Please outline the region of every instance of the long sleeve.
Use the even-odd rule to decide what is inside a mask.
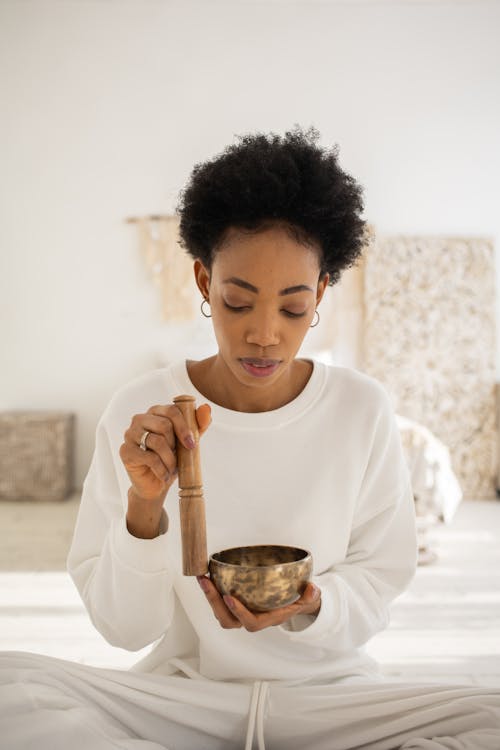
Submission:
[[[410,481],[395,417],[388,397],[382,397],[379,414],[374,427],[370,453],[359,491],[345,560],[312,579],[321,588],[322,602],[320,611],[315,619],[310,616],[298,616],[284,629],[292,641],[314,644],[330,651],[346,650],[361,646],[389,623],[389,603],[408,586],[416,571],[417,547],[414,501]]]
[[[203,468],[209,549],[213,552],[237,545],[279,543],[311,549],[315,567],[314,581],[322,590],[322,605],[317,617],[301,615],[280,626],[255,633],[221,628],[195,579],[182,575],[180,518],[170,497],[169,530],[154,540],[138,540],[128,532],[125,521],[130,482],[118,452],[132,414],[145,413],[152,404],[170,403],[177,393],[193,393],[200,404],[205,397],[194,390],[183,361],[166,370],[156,370],[139,377],[116,393],[98,424],[94,456],[85,482],[80,510],[67,566],[96,628],[112,644],[134,652],[154,642],[152,650],[136,669],[171,674],[171,657],[191,660],[205,677],[213,679],[326,679],[353,673],[373,674],[373,662],[357,648],[387,625],[390,602],[407,587],[416,569],[417,546],[413,498],[398,430],[390,401],[382,385],[360,372],[315,364],[310,380],[298,398],[276,410],[259,413],[236,412],[211,403],[213,423],[203,439]]]
[[[162,636],[172,621],[174,609],[174,595],[172,587],[172,575],[167,566],[168,533],[164,533],[152,540],[138,539],[129,533],[126,524],[127,500],[118,480],[115,451],[111,447],[110,435],[104,414],[97,427],[95,449],[90,468],[84,483],[81,503],[73,538],[67,561],[67,569],[77,588],[94,625],[110,644],[132,651],[137,651]],[[161,530],[166,528],[166,516],[163,510]]]

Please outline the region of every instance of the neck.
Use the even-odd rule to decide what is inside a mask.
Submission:
[[[199,392],[212,402],[231,410],[250,413],[271,411],[285,405],[295,398],[304,388],[312,371],[311,363],[301,360],[294,360],[275,382],[269,386],[254,387],[245,385],[237,380],[222,358],[218,354],[210,358],[197,362],[188,362],[188,372],[191,380]]]

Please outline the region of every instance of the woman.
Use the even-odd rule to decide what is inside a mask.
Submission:
[[[454,686],[399,684],[385,680],[362,646],[388,623],[388,604],[407,587],[415,572],[417,551],[413,498],[395,419],[383,386],[360,372],[296,357],[307,331],[319,319],[318,307],[325,291],[363,250],[362,189],[339,167],[336,153],[317,146],[318,132],[296,129],[283,136],[249,135],[211,161],[196,166],[179,203],[181,243],[192,256],[204,314],[211,316],[219,350],[203,361],[181,361],[133,380],[114,395],[98,424],[94,456],[86,480],[67,566],[96,628],[113,645],[133,651],[154,643],[152,650],[130,672],[95,668],[32,654],[5,654],[0,678],[10,711],[0,720],[0,734],[7,748],[166,748],[174,750],[253,748],[325,750],[414,748],[475,750],[500,748],[500,690]],[[297,603],[266,613],[249,612],[235,597],[221,597],[207,576],[193,578],[182,576],[176,481],[176,440],[192,450],[194,438],[172,399],[183,392],[196,396],[206,503],[209,553],[238,545],[267,543],[296,545],[312,551],[314,576]]]

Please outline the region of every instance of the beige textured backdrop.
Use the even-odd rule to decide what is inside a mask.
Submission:
[[[493,243],[485,238],[378,236],[368,247],[364,255],[363,294],[364,335],[362,368],[385,384],[391,395],[396,412],[423,424],[450,449],[452,464],[466,498],[489,498],[494,496],[497,466],[496,394],[495,381],[495,277]]]

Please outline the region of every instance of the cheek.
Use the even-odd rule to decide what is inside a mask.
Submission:
[[[296,325],[295,334],[295,338],[300,341],[302,341],[306,335],[310,327],[309,320],[305,321],[300,321],[300,323]]]
[[[223,309],[212,308],[212,323],[217,340],[229,340],[241,336],[244,329],[244,321],[236,315],[232,315]]]

